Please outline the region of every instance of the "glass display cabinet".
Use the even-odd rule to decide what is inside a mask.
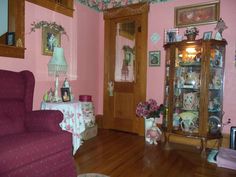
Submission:
[[[221,145],[222,137],[221,132],[222,118],[224,113],[223,110],[223,92],[224,66],[226,41],[208,40],[204,40],[200,39],[200,40],[169,43],[164,46],[166,51],[166,68],[165,91],[164,103],[166,107],[165,114],[163,120],[163,125],[165,128],[166,142],[167,147],[171,137],[172,136],[181,136],[189,139],[186,141],[193,139],[200,143],[202,153],[204,156],[208,140],[216,139],[219,147]]]

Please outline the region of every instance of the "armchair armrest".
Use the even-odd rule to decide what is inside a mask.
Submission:
[[[54,110],[37,110],[39,111],[35,111],[27,112],[26,114],[25,125],[27,130],[32,132],[35,131],[46,131],[57,132],[61,132],[62,130],[59,124],[63,119],[63,115],[60,111]]]

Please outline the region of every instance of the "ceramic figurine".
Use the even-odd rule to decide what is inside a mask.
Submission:
[[[193,121],[194,120],[188,119],[184,120],[183,119],[180,123],[181,129],[186,132],[192,132],[194,128],[195,125]]]
[[[216,74],[216,76],[215,74],[212,80],[213,86],[214,89],[220,89],[221,87],[221,79],[220,75]]]
[[[214,108],[214,106],[213,101],[210,100],[208,105],[208,109],[211,110],[215,109]]]
[[[46,92],[43,97],[43,101],[46,102],[48,102],[48,92]]]
[[[191,92],[189,93],[184,93],[183,96],[183,108],[186,110],[196,110],[199,106],[198,96],[196,92]]]
[[[182,88],[184,86],[185,80],[183,76],[179,76],[177,82],[177,86],[178,88]]]
[[[215,40],[222,40],[222,35],[218,32],[216,32],[215,36]]]
[[[109,81],[108,84],[108,88],[107,89],[109,93],[109,96],[113,96],[114,85],[113,81]]]
[[[183,120],[181,120],[180,124],[182,131],[187,132],[192,132],[196,131],[194,132],[198,131],[198,127],[196,123],[198,118],[198,112],[194,112],[188,111],[187,112],[183,112],[179,114],[179,117]]]
[[[51,102],[53,101],[54,93],[53,89],[51,87],[50,90],[48,92],[48,101]]]
[[[178,113],[174,113],[173,116],[173,128],[176,130],[178,130],[180,122],[180,118]]]
[[[69,82],[67,78],[66,77],[63,84],[63,88],[70,88],[70,86]]]
[[[218,31],[215,36],[215,39],[218,40],[222,40],[223,39],[222,34],[224,30],[228,28],[225,23],[223,19],[221,17],[217,23],[216,28],[215,26],[215,30],[219,30]]]
[[[213,109],[219,110],[221,105],[219,99],[220,98],[214,98],[213,101]]]
[[[186,73],[186,77],[185,82],[186,85],[191,85],[195,87],[196,88],[198,88],[200,83],[200,74],[196,72],[188,72],[190,73]]]
[[[16,43],[16,47],[23,47],[23,43],[21,39],[19,39],[21,38],[17,39]]]
[[[222,67],[222,56],[223,58],[222,54],[219,49],[215,49],[214,63],[213,64],[214,66],[218,66]]]
[[[198,52],[194,58],[195,62],[200,62],[201,60],[201,53],[199,51],[199,54]]]
[[[71,85],[69,90],[70,92],[70,97],[71,101],[74,101],[74,95],[72,91],[72,88]]]
[[[178,34],[175,36],[175,40],[178,42],[182,41],[183,40],[183,36]]]

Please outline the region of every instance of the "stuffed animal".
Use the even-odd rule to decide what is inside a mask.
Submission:
[[[162,133],[160,129],[158,127],[154,126],[149,129],[147,131],[146,141],[150,143],[148,144],[152,144],[156,145],[158,144],[157,141],[159,141],[161,138]]]

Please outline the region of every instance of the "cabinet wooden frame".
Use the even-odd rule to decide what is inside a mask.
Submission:
[[[219,67],[222,74],[222,84],[218,91],[220,96],[220,104],[221,106],[217,114],[222,115],[223,109],[223,102],[222,104],[223,96],[223,81],[224,67],[225,47],[227,43],[225,40],[219,41],[212,39],[207,41],[202,39],[194,41],[186,41],[170,43],[164,45],[166,52],[166,69],[169,75],[166,79],[166,86],[165,84],[166,90],[168,85],[168,92],[165,93],[165,98],[164,103],[166,103],[168,109],[167,113],[164,117],[167,123],[165,127],[166,147],[169,147],[168,143],[171,136],[178,137],[184,137],[191,141],[191,139],[194,140],[198,139],[200,143],[201,151],[203,156],[207,155],[206,154],[207,141],[214,139],[218,140],[218,146],[221,146],[222,137],[221,132],[215,134],[209,133],[209,116],[214,113],[210,112],[208,106],[210,96],[209,95],[212,91],[209,87],[209,85],[212,81],[210,77],[210,69],[217,70],[218,67],[212,66],[211,54],[211,50],[216,46],[220,46],[224,49],[222,53],[223,58],[222,65]],[[200,85],[198,89],[197,89],[200,93],[198,113],[198,118],[199,124],[197,132],[193,133],[187,133],[180,129],[175,130],[173,124],[173,116],[176,111],[175,98],[178,97],[174,94],[176,88],[181,90],[183,93],[183,87],[179,87],[175,85],[176,80],[175,80],[177,68],[176,65],[176,60],[178,57],[177,50],[184,50],[191,47],[192,48],[200,47],[201,55],[201,59],[199,63],[199,67],[200,77]],[[181,107],[180,110],[183,112],[187,112]]]

